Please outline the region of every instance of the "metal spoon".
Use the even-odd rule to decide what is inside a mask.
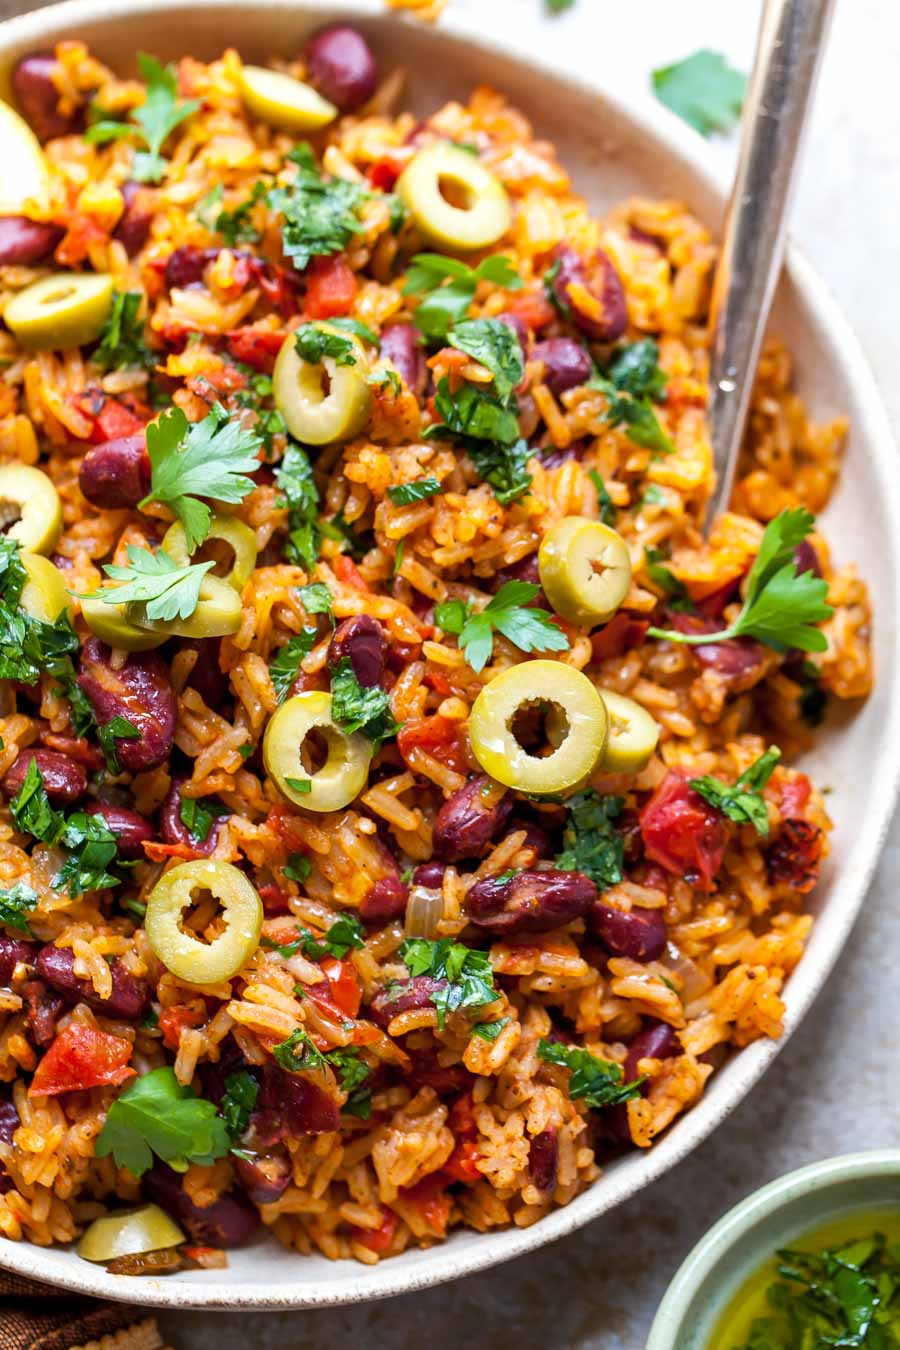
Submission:
[[[782,260],[790,188],[834,0],[765,0],[755,60],[744,106],[738,162],[731,199],[726,214],[720,259],[714,279],[711,303],[712,341],[708,411],[717,482],[705,518],[705,534],[729,501],[760,349]]]

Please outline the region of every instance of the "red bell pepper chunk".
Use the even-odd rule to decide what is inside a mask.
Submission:
[[[690,787],[687,776],[679,769],[670,771],[640,812],[639,822],[646,856],[674,874],[683,877],[707,891],[713,890],[713,880],[721,865],[726,843],[725,827],[720,813]]]
[[[397,1214],[382,1205],[383,1222],[378,1229],[366,1229],[356,1226],[351,1227],[350,1232],[351,1240],[364,1246],[375,1252],[384,1252],[390,1247],[398,1222]]]
[[[29,1089],[29,1096],[47,1096],[109,1084],[118,1085],[136,1073],[128,1064],[133,1048],[130,1042],[91,1026],[73,1022],[63,1029],[51,1044],[38,1066]]]
[[[348,313],[356,296],[357,286],[356,277],[344,260],[339,256],[314,258],[305,272],[307,287],[304,310],[310,319],[323,319]]]

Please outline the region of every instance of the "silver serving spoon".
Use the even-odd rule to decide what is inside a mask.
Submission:
[[[717,482],[705,516],[704,533],[728,506],[757,363],[783,255],[790,188],[834,0],[765,0],[756,55],[742,115],[740,148],[734,186],[725,219],[720,259],[714,279],[711,304],[712,341],[708,411]]]

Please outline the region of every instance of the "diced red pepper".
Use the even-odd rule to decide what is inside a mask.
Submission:
[[[449,697],[452,693],[452,687],[448,679],[440,671],[427,671],[423,677],[426,684],[444,697]]]
[[[333,561],[333,570],[338,579],[343,583],[364,592],[369,592],[369,587],[361,575],[354,561],[347,554],[341,554]]]
[[[442,1170],[428,1176],[411,1188],[401,1188],[400,1195],[405,1203],[412,1205],[419,1211],[428,1227],[437,1235],[443,1235],[448,1221],[452,1202],[446,1191],[451,1179]]]
[[[258,887],[258,892],[263,903],[264,910],[267,918],[290,913],[289,897],[280,887],[273,883],[268,883]]]
[[[299,818],[288,806],[276,805],[270,809],[266,818],[266,825],[276,833],[289,852],[306,852],[307,846]]]
[[[628,651],[641,645],[650,626],[649,621],[635,618],[626,612],[620,611],[602,628],[591,635],[591,642],[594,661],[599,662],[611,657],[622,656]]]
[[[474,1105],[472,1093],[463,1093],[452,1105],[448,1119],[448,1126],[457,1138],[472,1138],[478,1133],[474,1115]]]
[[[713,889],[713,880],[721,865],[726,843],[726,832],[721,814],[689,786],[687,777],[680,769],[670,771],[640,812],[640,828],[646,856],[671,872],[708,891]]]
[[[331,998],[340,1010],[350,1017],[355,1018],[359,1011],[362,993],[352,962],[326,956],[319,964],[327,979]],[[315,987],[310,991],[314,993]]]
[[[369,167],[368,174],[371,183],[376,189],[386,192],[392,191],[399,176],[403,169],[403,163],[388,155],[383,155]]]
[[[357,284],[355,275],[340,255],[327,257],[317,257],[312,260],[304,273],[307,286],[304,309],[311,319],[323,319],[348,313],[356,296]]]
[[[465,772],[466,766],[465,755],[460,742],[460,724],[437,714],[425,718],[408,720],[398,734],[397,741],[400,754],[408,764],[408,753],[417,747],[423,749],[441,762],[459,772]]]
[[[383,1221],[378,1229],[366,1229],[356,1226],[351,1227],[350,1232],[351,1240],[364,1246],[375,1252],[383,1252],[389,1249],[398,1223],[398,1216],[386,1206],[382,1206]]]
[[[187,1028],[195,1028],[199,1026],[206,1020],[204,1013],[201,1009],[182,1005],[166,1008],[159,1013],[159,1025],[165,1046],[174,1052],[178,1051],[182,1031]]]
[[[29,1096],[47,1096],[109,1084],[119,1085],[136,1072],[128,1066],[133,1047],[130,1042],[89,1025],[72,1022],[57,1035],[39,1064],[29,1087]]]
[[[471,1140],[462,1140],[444,1165],[443,1171],[454,1180],[470,1184],[479,1179],[482,1175],[477,1166],[480,1155],[477,1145]]]
[[[531,329],[536,331],[545,327],[555,319],[557,313],[547,298],[542,286],[535,286],[510,295],[505,305],[506,311],[517,316]]]
[[[783,817],[799,818],[803,816],[803,812],[811,794],[811,782],[807,775],[801,773],[797,773],[789,777],[785,777],[780,784],[781,804],[780,808]]]
[[[91,438],[95,443],[99,443],[137,434],[143,430],[147,420],[122,403],[114,399],[108,399],[96,420],[95,430]]]
[[[276,358],[287,335],[283,333],[250,325],[232,330],[226,334],[229,350],[234,358],[258,371],[271,374]]]

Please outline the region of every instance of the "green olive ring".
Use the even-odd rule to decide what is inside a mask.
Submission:
[[[81,598],[80,602],[82,616],[89,630],[104,643],[115,649],[132,652],[147,651],[160,646],[168,635],[140,627],[127,618],[124,605],[109,604],[100,599],[98,591],[93,596]]]
[[[299,441],[314,445],[323,445],[349,440],[363,428],[369,415],[373,396],[367,380],[368,364],[363,346],[356,337],[326,324],[316,324],[324,331],[337,334],[352,345],[353,363],[339,365],[333,356],[325,355],[320,362],[308,362],[301,357],[293,340],[287,339],[281,347],[273,372],[273,388],[274,400],[290,431]]]
[[[0,466],[0,527],[7,536],[18,542],[21,548],[35,554],[45,555],[53,551],[62,533],[62,506],[58,491],[49,477],[39,469],[26,465],[10,463]]]
[[[236,975],[250,959],[258,947],[263,919],[263,907],[259,895],[244,873],[229,863],[213,859],[199,859],[175,866],[161,877],[148,898],[144,925],[148,942],[161,963],[180,980],[197,985],[215,985]],[[180,925],[183,914],[191,903],[194,892],[208,890],[222,905],[225,930],[208,945],[190,934]]]
[[[31,616],[45,623],[52,624],[64,613],[72,621],[74,607],[66,587],[62,572],[48,559],[40,555],[22,551],[19,556],[26,573],[27,579],[22,589],[19,603],[22,609]]]
[[[417,153],[397,180],[396,191],[408,208],[413,222],[421,234],[433,243],[446,248],[462,251],[481,249],[496,243],[508,230],[511,219],[511,209],[506,191],[499,179],[471,154],[455,145],[443,141],[427,147]],[[453,205],[442,190],[442,185],[449,185],[465,202],[464,206]]]
[[[110,274],[63,272],[43,278],[20,291],[6,306],[3,317],[21,347],[27,350],[41,349],[64,350],[85,345],[100,337],[112,303],[114,280]]]
[[[207,573],[202,580],[196,609],[187,619],[147,619],[145,605],[140,602],[129,603],[124,607],[127,619],[138,627],[156,635],[195,638],[208,638],[232,635],[240,627],[241,613],[240,595],[228,581]]]
[[[135,1208],[119,1211],[99,1217],[91,1223],[82,1236],[76,1249],[79,1256],[89,1261],[103,1263],[127,1256],[162,1250],[176,1246],[185,1241],[185,1235],[168,1214],[155,1204],[148,1204]]]
[[[635,701],[614,691],[602,689],[600,693],[608,714],[609,724],[608,737],[602,760],[602,768],[612,773],[625,772],[638,773],[650,762],[658,742],[660,731],[659,725],[647,710]]]
[[[234,561],[228,573],[222,579],[240,593],[252,575],[256,565],[257,553],[256,537],[254,531],[240,519],[222,512],[213,512],[206,540],[218,539],[230,546],[234,554]],[[181,522],[177,521],[167,531],[160,546],[179,567],[188,565],[193,559],[188,549],[186,534]]]
[[[608,717],[603,699],[586,675],[562,663],[545,660],[534,660],[521,663],[499,674],[482,689],[470,711],[469,735],[473,753],[484,771],[504,786],[535,795],[553,794],[579,788],[589,781],[602,760],[608,733]],[[516,715],[538,704],[550,704],[547,726],[551,752],[545,755],[532,755],[518,741],[512,728]]]
[[[295,804],[315,812],[331,812],[347,806],[363,789],[367,782],[373,744],[359,732],[348,735],[333,722],[331,715],[331,694],[320,691],[306,691],[289,699],[273,714],[266,728],[263,744],[263,757],[266,770],[283,794]],[[327,749],[325,762],[317,770],[309,771],[301,758],[301,748],[309,732],[316,732],[325,742]]]
[[[559,616],[575,624],[585,626],[606,622],[622,604],[631,586],[632,569],[627,545],[618,532],[598,521],[582,517],[569,517],[549,528],[540,544],[538,559],[541,584],[552,607]]]

